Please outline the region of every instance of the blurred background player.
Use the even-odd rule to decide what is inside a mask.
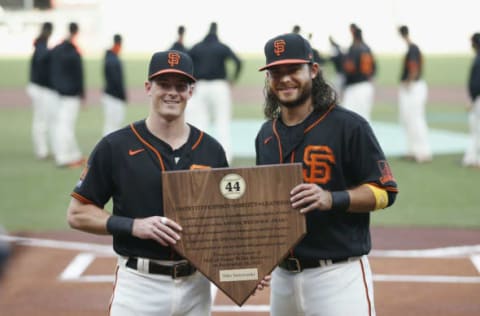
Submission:
[[[467,106],[470,134],[471,139],[470,143],[465,152],[462,162],[463,165],[469,167],[475,167],[480,168],[480,33],[474,33],[471,38],[471,44],[475,54],[474,60],[472,64],[469,77],[468,88],[469,96],[472,103]]]
[[[186,47],[184,45],[184,41],[185,27],[182,25],[180,25],[177,30],[177,39],[170,48],[171,50],[175,50],[183,52],[187,53],[186,52],[188,51]]]
[[[106,52],[104,60],[104,75],[105,85],[104,94],[102,100],[104,112],[104,121],[103,134],[104,136],[122,127],[124,121],[126,109],[126,100],[127,100],[124,81],[123,67],[119,56],[122,46],[122,36],[116,33],[113,38],[113,46],[108,50]]]
[[[335,72],[334,77],[331,81],[334,88],[338,95],[338,101],[342,100],[343,92],[345,84],[345,75],[343,69],[344,54],[339,44],[334,40],[332,36],[329,36],[329,40],[331,48],[331,52],[330,59],[334,67]]]
[[[197,80],[190,106],[186,109],[186,118],[188,122],[201,129],[207,130],[212,124],[214,128],[214,134],[223,146],[227,155],[228,161],[231,162],[232,158],[231,133],[230,129],[232,118],[232,99],[230,85],[238,80],[242,67],[242,62],[238,56],[234,53],[230,47],[220,41],[217,34],[217,23],[211,22],[208,33],[204,39],[192,47],[189,52],[195,66],[195,76]],[[235,69],[231,79],[228,78],[226,66],[227,61],[233,61]],[[213,118],[213,124],[209,123]]]
[[[343,60],[343,68],[345,75],[345,87],[343,97],[343,106],[363,116],[368,121],[370,121],[374,98],[374,86],[372,81],[376,71],[376,64],[373,55],[369,46],[364,43],[361,29],[354,24],[350,24],[350,29],[353,38],[353,42]]]
[[[54,130],[57,112],[56,103],[56,96],[52,86],[49,70],[50,66],[50,51],[48,47],[48,42],[53,30],[53,25],[49,21],[42,24],[40,33],[34,42],[34,50],[30,64],[30,80],[27,88],[27,92],[31,99],[32,103],[32,128],[31,132],[35,157],[38,159],[46,159],[50,154],[54,154],[53,146],[54,142]]]
[[[84,87],[84,74],[81,54],[76,44],[76,41],[79,30],[78,24],[72,21],[69,25],[69,36],[52,50],[50,73],[53,87],[58,95],[58,113],[55,131],[55,159],[57,166],[74,168],[80,167],[84,164],[84,160],[76,139],[75,130],[80,104],[85,100]]]
[[[420,163],[432,161],[432,152],[428,137],[428,128],[426,118],[426,104],[428,92],[428,88],[426,82],[422,79],[423,61],[423,57],[418,46],[411,41],[409,34],[409,30],[407,26],[400,26],[399,31],[400,35],[407,45],[407,52],[403,61],[401,79],[398,98],[400,123],[404,128],[406,133],[407,153],[407,158]]]

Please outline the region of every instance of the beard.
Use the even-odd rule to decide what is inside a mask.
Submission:
[[[287,108],[295,108],[300,106],[306,102],[311,96],[312,90],[312,86],[311,82],[302,87],[301,93],[296,99],[289,101],[283,101],[278,98],[277,94],[275,94],[270,88],[268,92],[268,93],[271,100]]]

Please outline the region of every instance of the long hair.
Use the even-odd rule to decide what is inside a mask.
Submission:
[[[321,70],[319,69],[318,75],[312,80],[312,86],[311,93],[313,101],[313,107],[314,111],[322,113],[326,111],[331,105],[336,105],[337,101],[337,94],[333,88],[324,80],[323,75]],[[279,117],[280,111],[280,104],[278,99],[275,94],[271,92],[269,88],[268,80],[266,77],[265,81],[264,92],[265,97],[264,108],[264,114],[267,119],[274,119]]]

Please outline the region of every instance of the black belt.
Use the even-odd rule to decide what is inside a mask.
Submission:
[[[316,260],[312,259],[301,259],[293,257],[288,257],[280,263],[279,267],[292,272],[300,272],[304,270],[304,269],[320,267],[327,266],[337,263],[347,262],[360,259],[360,257],[350,257],[335,259],[320,259]]]
[[[176,278],[189,276],[196,272],[196,268],[191,265],[188,261],[184,261],[177,263],[173,265],[162,265],[153,261],[148,260],[148,273],[155,274],[168,275],[175,279]],[[139,271],[138,266],[138,262],[137,258],[129,258],[126,262],[126,266],[132,269]]]

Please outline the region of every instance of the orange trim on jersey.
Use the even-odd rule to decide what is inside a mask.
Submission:
[[[276,127],[277,120],[276,118],[273,122],[273,131],[277,140],[279,150],[279,154],[280,162],[281,164],[283,161],[283,152],[281,144],[281,140]]]
[[[371,299],[370,299],[366,277],[364,265],[362,259],[359,260],[360,264],[362,273],[362,275],[365,291],[366,297],[368,305],[368,311],[369,311],[368,315],[372,315]]]
[[[211,167],[209,166],[204,165],[192,164],[189,169],[192,170],[202,170],[211,169]]]
[[[318,123],[319,124],[334,107],[336,105],[332,104],[322,116],[305,129],[304,132],[305,134],[315,127]]]
[[[372,75],[373,74],[374,64],[372,55],[369,53],[362,53],[360,57],[360,73],[365,75],[368,76]]]
[[[381,186],[376,183],[372,182],[367,182],[369,183],[364,183],[366,184],[385,190],[389,192],[398,192],[398,189],[394,187],[388,186],[387,187]]]
[[[192,147],[192,150],[195,150],[198,146],[203,138],[204,134],[204,133],[202,130],[198,139]]]
[[[135,128],[132,122],[130,125],[130,126],[132,130],[139,140],[146,146],[155,153],[160,163],[161,169],[163,171],[165,171],[165,168],[163,160],[161,154],[150,144],[144,139],[142,138]]]
[[[81,202],[85,204],[91,204],[95,205],[95,203],[79,194],[75,192],[72,192],[70,195],[74,198]]]
[[[118,264],[115,273],[115,280],[113,286],[112,294],[110,300],[108,310],[108,315],[111,315],[111,309],[113,302],[114,298],[115,290],[117,284],[118,278],[118,274],[119,266]]]
[[[420,66],[418,62],[414,60],[412,60],[407,62],[408,78],[414,80],[418,77],[419,73]]]

